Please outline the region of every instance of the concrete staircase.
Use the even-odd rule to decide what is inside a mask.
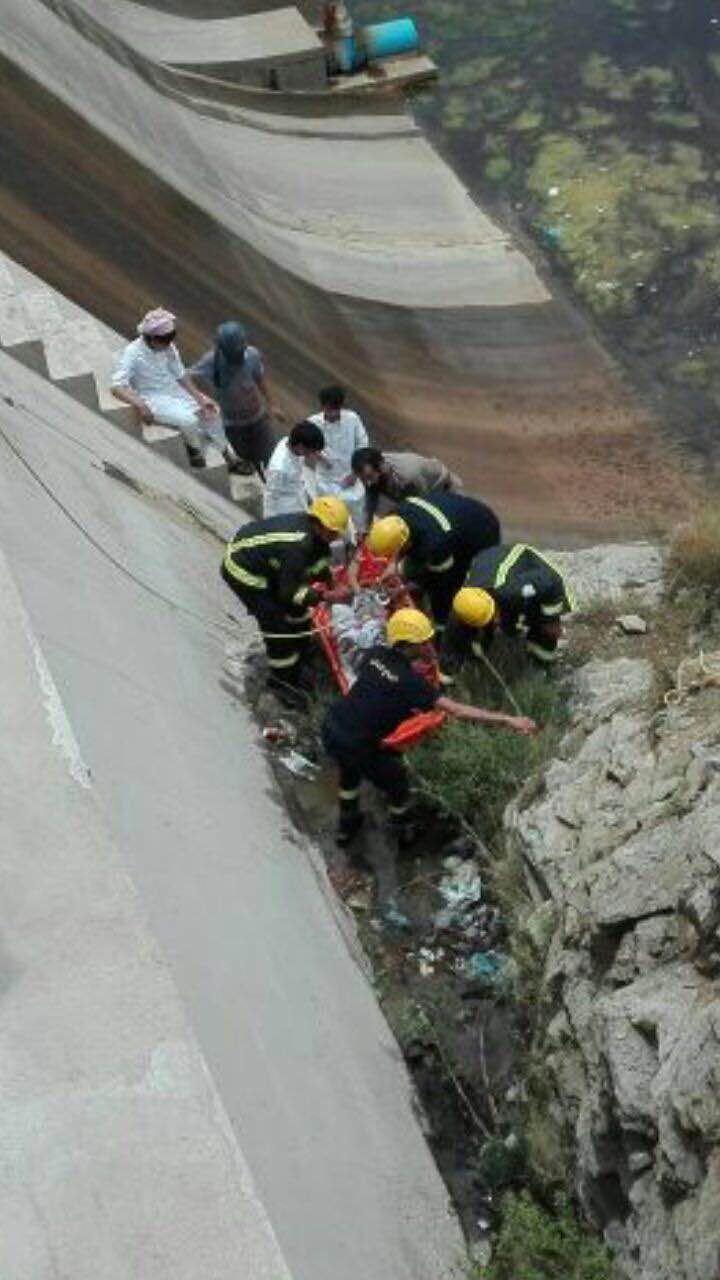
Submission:
[[[87,408],[100,413],[105,419],[191,473],[202,484],[242,505],[257,506],[260,486],[254,478],[230,476],[221,453],[212,447],[208,451],[206,469],[190,470],[182,436],[177,430],[158,425],[142,427],[130,406],[120,404],[110,393],[110,379],[115,359],[128,340],[101,323],[4,254],[0,252],[0,347],[20,362],[54,383]]]

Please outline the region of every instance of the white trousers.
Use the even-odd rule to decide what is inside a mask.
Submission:
[[[198,415],[198,405],[192,398],[188,397],[158,394],[144,397],[158,424],[179,429],[188,445],[205,455],[210,443],[224,453],[228,447],[228,443],[219,413],[202,419]]]

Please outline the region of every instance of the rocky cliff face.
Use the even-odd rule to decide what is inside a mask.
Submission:
[[[660,711],[651,661],[626,657],[587,664],[572,680],[572,724],[556,759],[539,782],[510,808],[505,819],[510,850],[520,857],[534,906],[524,922],[524,934],[544,970],[538,1052],[547,1069],[551,1101],[546,1120],[562,1137],[582,1204],[591,1220],[604,1232],[632,1280],[709,1280],[720,1276],[720,689],[706,688]],[[638,588],[653,595],[652,573]]]

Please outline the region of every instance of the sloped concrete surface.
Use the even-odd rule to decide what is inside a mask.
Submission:
[[[34,806],[55,804],[55,775],[23,737],[23,703],[4,749],[24,791],[5,793],[5,826],[18,853],[7,866],[4,1013],[40,1062],[15,1060],[0,1117],[8,1136],[2,1158],[12,1186],[22,1186],[19,1147],[30,1129],[35,1214],[52,1190],[50,1219],[42,1231],[31,1215],[31,1195],[18,1190],[17,1231],[27,1257],[0,1269],[11,1280],[48,1280],[63,1269],[28,1252],[45,1229],[49,1258],[65,1233],[82,1233],[71,1214],[93,1186],[93,1231],[109,1238],[90,1271],[64,1266],[73,1278],[284,1276],[303,1280],[442,1280],[460,1255],[461,1237],[414,1113],[410,1082],[311,849],[289,828],[227,657],[248,638],[218,577],[221,540],[236,524],[236,509],[79,406],[71,410],[58,390],[0,353],[0,542],[76,737],[103,824],[116,844],[184,1003],[252,1181],[230,1172],[244,1167],[231,1143],[218,1155],[199,1104],[197,1051],[152,1053],[142,1046],[172,1040],[145,968],[167,993],[167,977],[151,944],[113,923],[102,873],[103,846],[94,838],[44,861],[43,842],[25,845]],[[117,1054],[111,1100],[88,1113],[73,1064],[88,1062],[88,1089],[102,1091],[113,1033],[129,1026],[136,1000],[146,1040]],[[204,1241],[215,1211],[225,1219],[225,1252],[207,1265],[174,1264],[185,1240],[190,1258],[195,1211]],[[118,1164],[139,1171],[131,1204],[116,1192],[129,1182],[112,1161],[111,1121],[122,1114],[127,1096],[128,1131]],[[188,1205],[182,1167],[173,1172],[172,1145],[184,1133],[197,1205]],[[67,1153],[68,1126],[87,1135],[80,1172]],[[65,1103],[46,1124],[39,1098],[56,1086]],[[152,1080],[174,1097],[163,1118],[152,1107]],[[234,1247],[248,1229],[261,1262]],[[22,987],[30,964],[37,966],[37,994]],[[130,1245],[141,1236],[155,1270]],[[192,501],[199,519],[188,516],[182,501]],[[272,1231],[253,1202],[253,1185]],[[126,969],[116,967],[117,948],[125,954]],[[179,1183],[176,1220],[168,1219]],[[170,1172],[162,1171],[166,1140]],[[275,1255],[276,1271],[261,1269]]]
[[[0,736],[0,798],[2,905],[0,1056],[0,1272],[5,1280],[46,1280],[63,1275],[76,1280],[194,1280],[197,1276],[230,1277],[242,1273],[270,1280],[289,1280],[289,1273],[224,1110],[189,1028],[165,962],[148,932],[140,904],[105,827],[87,771],[39,645],[31,629],[4,556],[0,552],[0,622],[2,729]]]
[[[332,291],[405,305],[519,306],[546,302],[549,296],[528,259],[511,245],[506,234],[476,207],[456,176],[421,136],[337,139],[275,135],[236,123],[203,117],[163,95],[129,68],[122,46],[106,42],[114,57],[96,44],[93,28],[82,18],[101,20],[108,32],[123,38],[123,17],[128,11],[121,1],[82,0],[6,0],[6,53],[95,125],[192,198],[222,224],[240,233],[254,248],[302,278]],[[138,14],[156,32],[161,18],[147,10]],[[77,29],[56,15],[69,14]]]

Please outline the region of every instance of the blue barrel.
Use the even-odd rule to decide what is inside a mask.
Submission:
[[[361,33],[361,40],[369,62],[398,55],[417,51],[419,47],[419,35],[413,20],[409,16],[364,27]]]

